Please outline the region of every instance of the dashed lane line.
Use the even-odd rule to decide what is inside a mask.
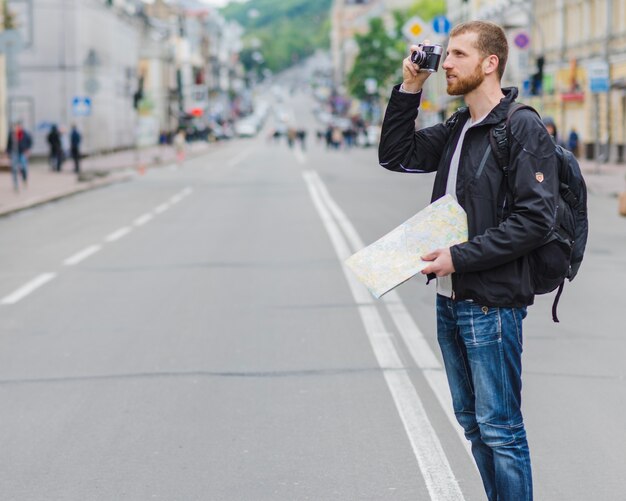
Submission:
[[[56,277],[57,273],[44,273],[39,275],[12,293],[5,297],[0,302],[0,304],[7,305],[11,305],[16,303]]]
[[[116,230],[105,237],[105,242],[112,242],[116,241],[120,239],[126,235],[132,232],[132,228],[128,226],[126,226]]]
[[[0,300],[0,305],[11,305],[16,303],[57,276],[57,273],[50,272],[41,274]],[[180,192],[173,196],[166,202],[158,206],[152,211],[141,216],[134,220],[133,224],[136,226],[141,226],[152,220],[154,216],[162,213],[174,204],[179,202],[194,191],[190,187],[186,187]],[[103,246],[96,243],[74,254],[63,261],[63,265],[67,266],[71,266],[75,265],[101,250]],[[132,227],[128,226],[124,226],[107,235],[104,240],[107,244],[118,240],[132,231]]]
[[[154,215],[150,212],[151,213],[146,213],[140,216],[133,221],[134,226],[141,226],[153,219]]]
[[[249,150],[244,150],[234,157],[227,162],[227,166],[229,167],[233,167],[244,161],[251,153],[251,151]]]
[[[94,254],[102,249],[102,245],[92,245],[76,253],[63,261],[64,266],[72,266],[77,264],[90,256]]]

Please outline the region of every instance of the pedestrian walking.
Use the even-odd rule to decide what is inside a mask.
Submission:
[[[549,116],[547,116],[542,119],[543,123],[552,139],[553,139],[554,143],[565,148],[567,147],[565,143],[558,134],[558,130],[557,129],[556,124],[553,118]]]
[[[304,129],[298,129],[296,134],[302,150],[306,150],[306,143],[307,131]]]
[[[19,183],[18,174],[21,174],[23,187],[27,187],[28,177],[28,159],[30,150],[32,146],[32,138],[29,132],[25,130],[20,122],[16,122],[12,130],[9,134],[7,142],[7,153],[10,159],[13,184],[15,191],[19,191]]]
[[[577,157],[579,157],[579,136],[575,129],[573,128],[572,128],[569,134],[568,139],[568,144],[567,146],[570,151]]]
[[[177,164],[179,167],[182,166],[185,160],[186,138],[184,130],[181,127],[176,134],[173,141],[175,150]]]
[[[61,141],[61,135],[56,125],[53,124],[47,136],[47,141],[49,145],[49,161],[51,169],[56,172],[60,172],[62,168],[63,157],[63,153]]]
[[[463,97],[466,105],[445,122],[416,131],[414,125],[422,95],[422,87],[431,73],[422,70],[407,57],[403,62],[403,83],[393,88],[383,123],[379,154],[380,165],[390,170],[409,173],[436,172],[432,195],[433,201],[450,193],[467,212],[469,233],[467,242],[433,252],[421,258],[429,263],[422,273],[437,278],[437,335],[444,362],[456,417],[472,447],[472,452],[489,501],[531,501],[533,495],[530,455],[521,408],[522,368],[522,321],[534,299],[529,253],[541,245],[550,233],[558,198],[558,179],[555,147],[540,119],[532,110],[524,109],[514,114],[508,127],[510,160],[506,173],[500,166],[491,149],[489,138],[493,128],[507,119],[507,111],[518,95],[517,88],[501,88],[500,84],[508,56],[508,45],[504,30],[490,22],[470,21],[457,26],[451,31],[444,63],[448,94]],[[410,51],[420,51],[423,45],[416,45]]]
[[[74,172],[78,174],[80,171],[80,163],[81,155],[80,148],[82,137],[75,124],[72,124],[70,134],[70,154],[73,160],[74,164]]]

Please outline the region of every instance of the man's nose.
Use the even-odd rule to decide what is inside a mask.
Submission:
[[[442,67],[444,69],[450,69],[452,66],[451,61],[446,57],[443,62]]]

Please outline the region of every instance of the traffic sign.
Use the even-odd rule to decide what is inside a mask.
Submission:
[[[90,97],[84,96],[75,96],[72,101],[72,111],[74,116],[88,116],[91,114],[92,102]]]
[[[440,34],[444,34],[444,35],[448,34],[451,28],[451,21],[445,16],[441,15],[435,17],[432,22],[433,30],[434,28],[435,33]]]
[[[403,26],[402,31],[406,38],[412,41],[417,41],[423,38],[426,34],[427,29],[427,25],[419,16],[414,16],[407,21]]]
[[[610,87],[609,74],[609,64],[605,61],[598,60],[596,61],[592,61],[587,64],[587,70],[589,86],[590,93],[601,93],[608,92]]]
[[[519,32],[514,38],[514,42],[517,47],[521,49],[523,49],[527,48],[530,42],[530,39],[528,35],[524,32]]]

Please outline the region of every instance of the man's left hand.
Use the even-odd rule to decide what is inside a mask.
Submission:
[[[449,248],[442,248],[434,251],[426,255],[422,256],[422,260],[432,262],[421,271],[422,274],[429,274],[433,273],[438,277],[446,276],[451,274],[455,271]]]

